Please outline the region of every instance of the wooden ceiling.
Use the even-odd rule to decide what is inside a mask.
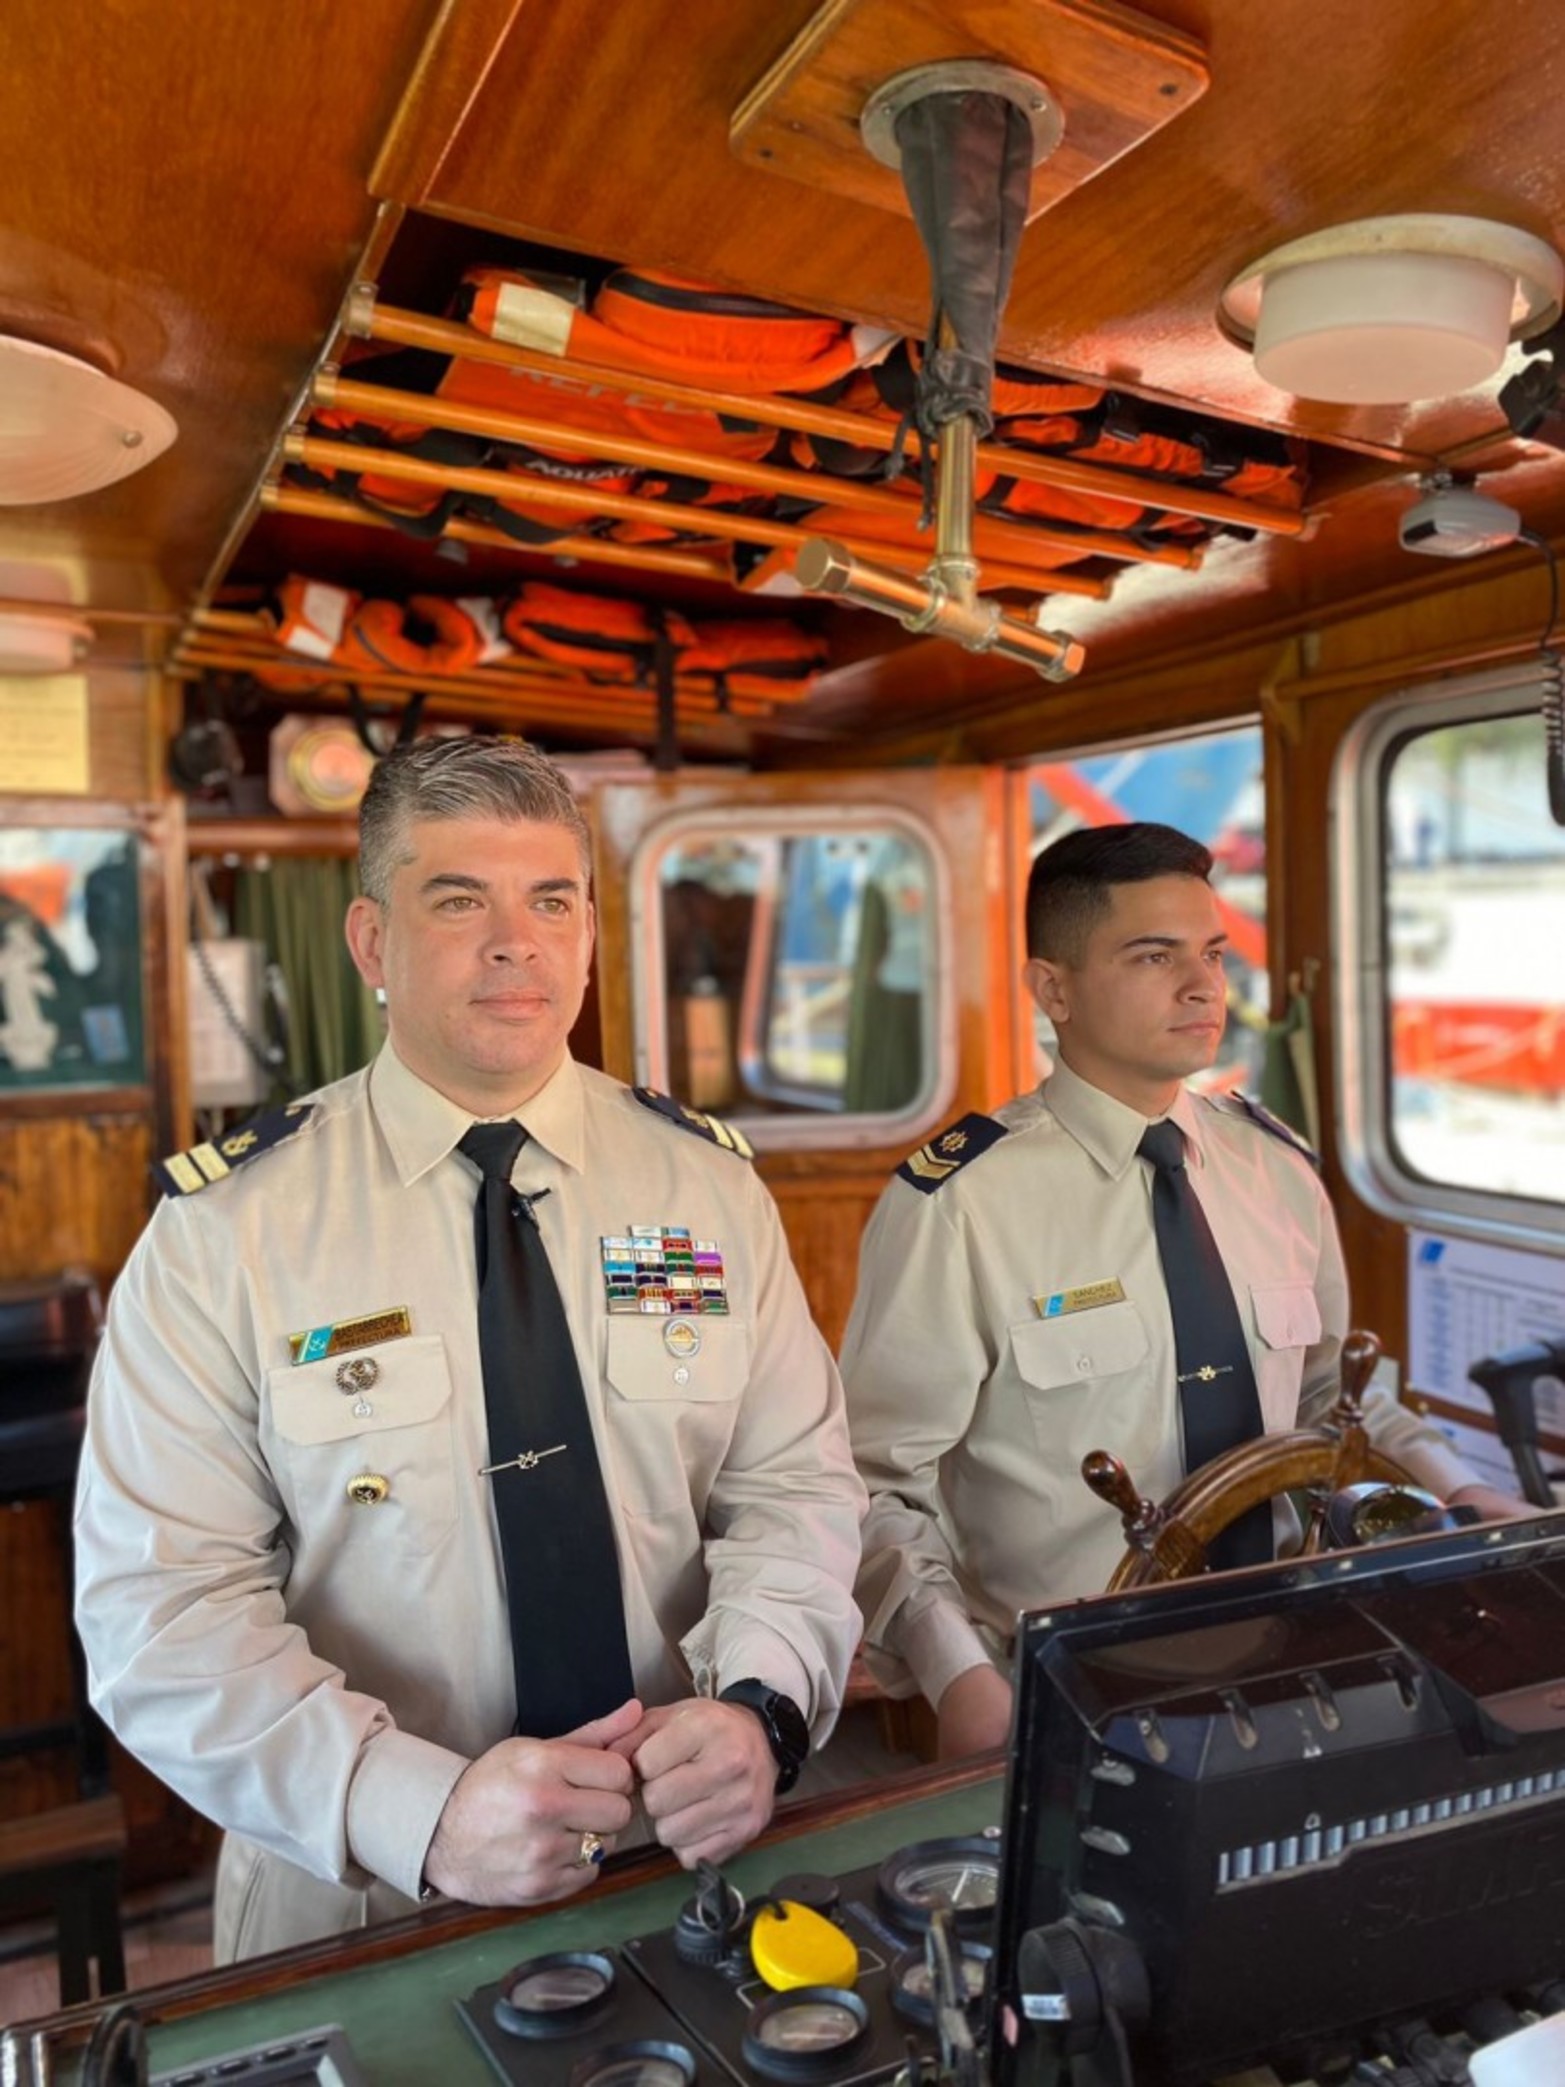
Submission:
[[[386,531],[260,513],[254,500],[355,279],[368,270],[396,302],[439,313],[466,264],[522,251],[662,268],[918,336],[927,322],[927,273],[914,229],[903,213],[785,176],[729,136],[736,112],[807,25],[819,32],[873,4],[887,77],[943,36],[953,51],[1004,59],[1036,46],[1055,0],[557,0],[357,0],[348,8],[280,0],[265,9],[10,0],[0,106],[8,150],[0,260],[0,326],[92,356],[162,401],[181,423],[174,450],[120,486],[48,509],[0,509],[0,556],[63,563],[77,598],[103,609],[188,612],[223,580],[263,582],[299,568],[375,593],[500,587],[524,571],[560,577],[545,561],[471,545],[463,569]],[[1509,435],[1492,384],[1458,397],[1399,408],[1314,406],[1272,391],[1215,324],[1220,290],[1243,266],[1286,240],[1353,217],[1432,209],[1492,217],[1565,245],[1565,46],[1552,0],[1481,9],[1463,0],[1153,0],[1144,15],[1085,0],[1069,10],[1110,41],[1152,17],[1168,49],[1192,53],[1171,118],[1035,219],[1024,236],[1000,344],[1006,358],[1309,442],[1312,528],[1305,539],[1219,537],[1197,571],[1123,565],[1102,600],[1056,597],[1047,619],[1087,644],[1084,684],[1178,649],[1305,625],[1369,591],[1445,582],[1446,572],[1399,550],[1395,524],[1420,475],[1442,460],[1471,471],[1545,536],[1565,534],[1565,453]],[[813,601],[801,613],[831,636],[833,664],[807,707],[712,728],[709,751],[800,761],[821,733],[893,742],[1016,700],[1023,674]],[[578,566],[571,577],[729,613],[710,584]],[[159,651],[166,630],[104,625],[100,657]]]

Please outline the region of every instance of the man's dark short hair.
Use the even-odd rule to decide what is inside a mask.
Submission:
[[[1177,829],[1150,821],[1077,829],[1041,851],[1033,863],[1028,882],[1025,914],[1027,955],[1072,965],[1081,962],[1092,928],[1110,909],[1112,887],[1176,874],[1208,881],[1214,858],[1205,846]]]
[[[591,841],[587,824],[563,770],[537,748],[524,741],[488,735],[421,738],[391,751],[374,768],[359,812],[360,882],[364,895],[384,905],[389,899],[392,877],[399,860],[407,859],[407,828],[416,820],[479,817],[560,825],[575,836],[581,857],[584,888],[591,883]]]

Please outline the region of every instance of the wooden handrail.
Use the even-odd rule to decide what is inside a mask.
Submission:
[[[513,556],[530,550],[544,558],[590,560],[601,565],[654,572],[731,587],[734,579],[726,556],[664,546],[623,544],[584,534],[564,536],[545,546],[527,547],[498,529],[456,515],[444,525],[443,538],[505,551]],[[260,490],[259,501],[264,510],[328,522],[394,531],[397,524],[337,496],[271,481]]]
[[[291,683],[272,692],[282,699],[296,694],[315,705],[346,708],[349,684],[369,698],[425,695],[432,715],[465,716],[477,712],[496,717],[526,717],[535,721],[598,726],[652,726],[656,719],[656,695],[645,687],[590,683],[582,677],[434,677],[384,670],[372,674],[280,655],[275,647],[260,648],[217,634],[188,640],[166,671],[173,680],[197,679],[204,672],[253,673],[259,667],[285,666]],[[773,717],[772,705],[765,699],[734,694],[724,711],[715,692],[687,688],[675,692],[676,714],[685,727],[710,732],[724,726]]]
[[[543,558],[563,557],[652,570],[676,570],[666,562],[676,557],[685,561],[688,577],[707,578],[732,588],[733,574],[727,563],[690,553],[623,545],[588,535],[565,537],[539,547],[526,547],[499,530],[458,517],[447,523],[443,535],[521,555]],[[396,524],[339,497],[275,482],[261,489],[261,505],[268,510],[335,523],[393,530]],[[984,567],[984,579],[995,589],[1069,594],[1096,601],[1108,598],[1109,582],[1067,572],[1046,571],[990,560]],[[928,561],[928,553],[853,537],[837,537],[852,548],[909,572],[921,571]]]
[[[515,658],[451,673],[382,667],[361,667],[314,659],[282,649],[262,617],[212,609],[198,611],[176,657],[181,662],[191,650],[224,651],[248,669],[259,667],[363,687],[378,683],[417,690],[439,688],[474,692],[581,693],[603,698],[632,695],[654,703],[656,690],[647,682],[594,680],[588,673],[518,653]],[[719,710],[722,706],[717,688],[705,679],[675,677],[675,701],[693,708]],[[749,692],[729,699],[754,705],[754,714],[763,714],[775,706],[807,702],[808,688],[780,685],[764,694]]]
[[[625,431],[591,437],[595,449],[614,462],[732,484],[773,496],[907,520],[917,511],[914,499],[885,485],[738,459],[649,440]],[[420,420],[446,429],[544,449],[559,449],[563,430],[545,417],[514,413],[349,381],[327,373],[316,380],[315,397],[320,406],[401,421]],[[998,517],[984,516],[986,522],[1025,530],[1028,537],[1059,547],[1080,548],[1082,556],[1103,555],[1125,562],[1171,563],[1187,570],[1198,561],[1188,546],[1148,547],[1106,531],[1051,529],[1046,522],[1006,524]],[[820,533],[806,520],[810,533]]]
[[[569,514],[588,513],[729,540],[793,549],[817,533],[810,528],[681,503],[641,498],[524,472],[444,464],[295,431],[284,438],[284,459],[321,472],[390,478],[428,488],[466,493]],[[985,519],[985,537],[1026,567],[1029,553],[1042,546],[1068,547],[1083,556],[1099,553],[1131,562],[1191,569],[1200,561],[1195,550],[1171,546],[1147,549],[1093,530],[1064,534]],[[1048,568],[1037,568],[1030,583],[1046,592],[1056,576]],[[917,513],[914,501],[907,501],[908,512]]]
[[[710,391],[642,371],[634,372],[536,353],[492,339],[465,326],[356,297],[349,308],[348,330],[374,340],[603,387],[862,446],[891,450],[898,430],[888,422],[802,400]],[[978,445],[979,466],[1032,482],[1093,496],[1123,499],[1177,513],[1287,537],[1304,536],[1313,525],[1308,516],[1196,487],[986,443]],[[916,429],[907,436],[909,455],[920,453]]]

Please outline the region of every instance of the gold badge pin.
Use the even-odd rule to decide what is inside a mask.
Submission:
[[[1125,1291],[1119,1278],[1111,1278],[1063,1292],[1037,1296],[1031,1299],[1040,1318],[1049,1319],[1098,1308],[1125,1300]]]
[[[288,1336],[289,1355],[293,1365],[314,1363],[349,1350],[378,1344],[411,1335],[411,1315],[407,1307],[397,1307],[352,1320],[331,1323]]]
[[[381,1474],[361,1473],[348,1482],[346,1492],[348,1499],[356,1505],[372,1506],[383,1502],[389,1495],[391,1489],[389,1480]]]
[[[669,1320],[662,1329],[663,1346],[670,1355],[680,1360],[688,1360],[700,1352],[702,1341],[700,1328],[688,1318],[676,1317]]]

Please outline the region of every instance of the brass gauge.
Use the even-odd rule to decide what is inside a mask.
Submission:
[[[876,1886],[883,1908],[895,1925],[920,1932],[926,1929],[935,1910],[949,1910],[956,1933],[962,1937],[982,1937],[989,1931],[998,1895],[1000,1858],[998,1843],[982,1836],[933,1840],[904,1847],[881,1864]]]
[[[903,2017],[925,2027],[932,2027],[936,2018],[932,1971],[922,1948],[904,1951],[890,1966],[891,1997],[893,2005]],[[991,1951],[981,1943],[962,1942],[955,1953],[955,1967],[969,2020],[976,2023],[986,1987]]]
[[[691,2087],[696,2078],[695,2060],[683,2045],[656,2039],[642,2039],[604,2047],[583,2057],[569,2075],[569,2087]]]
[[[611,2008],[616,1973],[609,1957],[597,1952],[558,1952],[523,1961],[503,1982],[493,2008],[495,2023],[510,2035],[531,2039],[549,2039],[574,2036]]]
[[[864,2001],[855,1993],[839,1987],[800,1987],[768,1998],[753,2010],[742,2041],[744,2063],[767,2078],[808,2087],[808,2083],[828,2080],[869,2035],[869,2017]]]

